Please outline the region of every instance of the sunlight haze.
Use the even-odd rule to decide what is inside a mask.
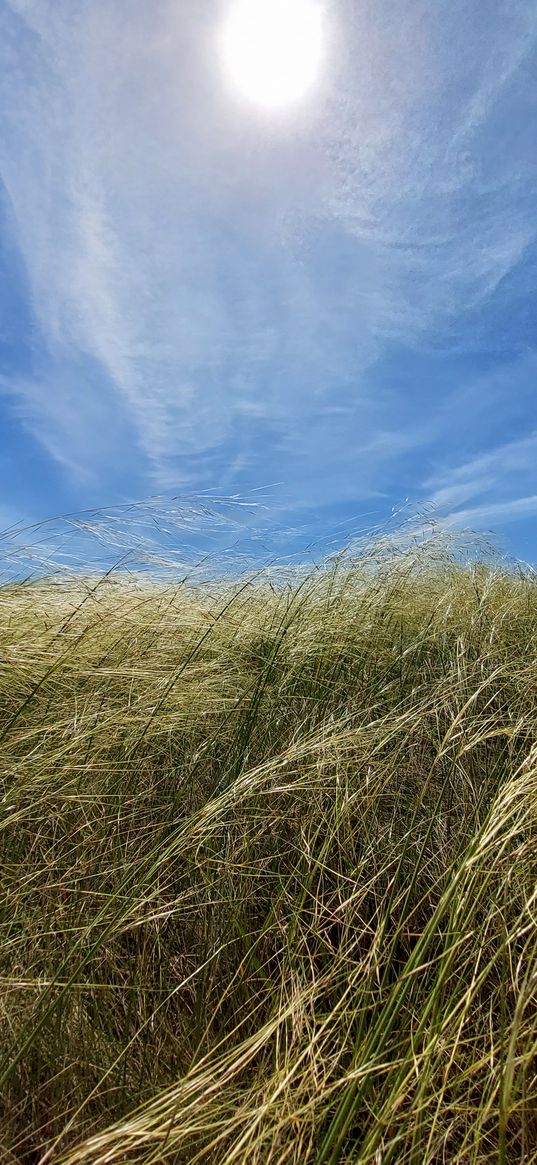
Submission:
[[[322,27],[320,6],[310,0],[235,0],[227,16],[222,35],[222,53],[229,77],[246,98],[268,107],[283,107],[303,98],[314,82],[319,70],[322,48]]]
[[[403,506],[429,508],[446,528],[492,530],[511,553],[537,559],[536,286],[537,232],[537,7],[528,0],[407,0],[158,0],[0,0],[0,527],[156,496],[236,495],[265,507],[265,525],[300,530],[300,546],[326,537],[338,545],[352,530],[384,523]],[[282,532],[279,553],[296,549]]]

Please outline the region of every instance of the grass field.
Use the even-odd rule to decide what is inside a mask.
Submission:
[[[461,564],[430,548],[336,559],[308,572],[262,573],[236,581],[172,584],[132,575],[12,582],[0,589],[0,728],[2,879],[0,966],[0,1165],[181,1165],[197,1161],[221,1165],[473,1165],[537,1163],[537,579],[531,570]]]

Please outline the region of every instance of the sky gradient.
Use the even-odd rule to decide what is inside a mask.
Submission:
[[[395,506],[428,507],[446,526],[493,530],[509,553],[537,562],[537,6],[530,0],[329,0],[324,4],[325,56],[320,83],[298,107],[268,112],[250,104],[230,86],[219,55],[219,33],[229,0],[0,0],[0,525],[155,495],[237,494],[262,497],[272,522],[300,527],[310,537],[382,523]]]

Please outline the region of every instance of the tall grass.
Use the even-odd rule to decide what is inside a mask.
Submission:
[[[163,583],[142,575],[12,581],[0,590],[0,715],[2,882],[0,965],[0,1161],[6,1165],[183,1165],[303,1165],[421,1165],[537,1162],[537,583],[531,571],[458,563],[433,542],[421,548],[336,558],[309,572],[261,573],[232,582]]]

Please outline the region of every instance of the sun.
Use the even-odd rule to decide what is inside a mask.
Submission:
[[[245,97],[268,108],[284,107],[300,100],[313,85],[318,75],[322,53],[322,17],[320,5],[312,0],[235,0],[224,24],[222,32],[222,54],[229,75],[235,86]]]

